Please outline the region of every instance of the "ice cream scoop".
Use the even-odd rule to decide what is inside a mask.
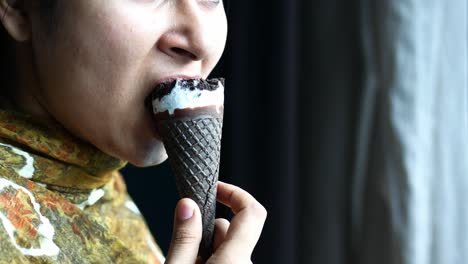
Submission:
[[[177,188],[181,197],[193,199],[199,207],[202,214],[203,230],[202,240],[200,246],[199,254],[204,260],[208,259],[212,252],[212,246],[216,205],[216,194],[219,169],[224,106],[224,79],[218,79],[204,80],[200,79],[179,79],[159,84],[154,90],[149,98],[152,111],[167,152],[169,161],[176,180]]]
[[[218,79],[204,80],[198,79],[178,79],[173,81],[162,83],[157,86],[152,94],[152,105],[154,114],[159,114],[167,111],[169,115],[173,115],[176,110],[184,110],[189,111],[198,108],[215,107],[217,113],[222,113],[224,105],[224,79]]]

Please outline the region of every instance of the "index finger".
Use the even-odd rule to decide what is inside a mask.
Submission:
[[[231,254],[235,254],[235,256],[250,256],[261,234],[267,214],[266,210],[252,195],[240,188],[230,184],[219,182],[217,200],[221,203],[231,208],[235,215],[231,222],[229,229],[226,235],[225,243],[219,248]]]

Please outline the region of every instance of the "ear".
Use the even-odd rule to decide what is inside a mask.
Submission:
[[[30,20],[27,13],[25,9],[25,5],[23,0],[0,0],[0,15],[1,21],[4,27],[12,38],[19,42],[24,42],[30,40],[31,36],[31,27]]]

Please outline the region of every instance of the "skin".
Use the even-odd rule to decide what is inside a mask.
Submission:
[[[224,49],[227,32],[226,18],[222,2],[207,0],[119,0],[115,1],[99,0],[79,0],[75,1],[58,1],[60,13],[55,26],[45,25],[42,17],[31,7],[24,21],[10,27],[12,34],[21,43],[18,47],[18,57],[21,76],[15,105],[32,114],[57,120],[74,134],[96,146],[103,151],[138,166],[156,165],[167,158],[161,141],[152,125],[151,116],[144,106],[144,100],[160,80],[178,76],[206,78],[219,60]]]
[[[227,32],[226,16],[222,2],[207,0],[90,0],[58,1],[58,12],[52,25],[39,14],[33,0],[0,0],[0,12],[3,26],[16,42],[18,80],[13,95],[0,107],[11,108],[42,118],[52,119],[60,123],[73,134],[111,155],[126,160],[138,166],[156,165],[167,158],[163,145],[154,127],[149,113],[144,106],[145,99],[157,83],[177,77],[191,78],[198,77],[206,78],[219,60],[224,49]],[[251,263],[250,256],[259,238],[266,216],[266,209],[249,194],[240,188],[220,182],[218,186],[218,201],[231,208],[235,215],[231,222],[224,219],[217,219],[215,229],[215,251],[208,263]],[[176,209],[173,239],[166,263],[195,263],[202,230],[200,210],[192,200],[182,198]]]

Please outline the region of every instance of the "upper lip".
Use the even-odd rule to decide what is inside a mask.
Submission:
[[[199,79],[203,78],[199,75],[186,75],[180,74],[178,75],[173,75],[165,77],[162,78],[157,81],[156,82],[155,86],[156,86],[162,83],[169,82],[179,79]]]

